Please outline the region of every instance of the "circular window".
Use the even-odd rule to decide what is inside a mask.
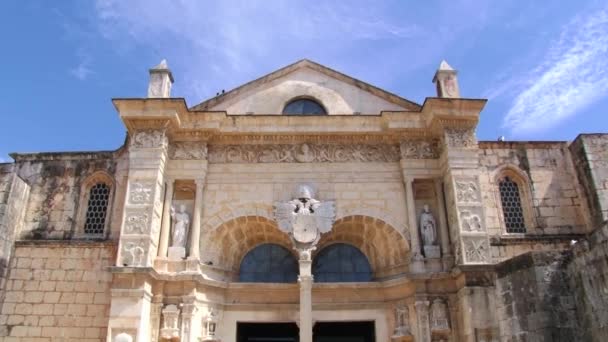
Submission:
[[[341,243],[337,243],[329,246],[320,251],[313,262],[312,269],[315,282],[368,282],[372,280],[372,274],[371,267],[365,255],[360,250],[353,246]]]
[[[263,244],[256,247],[247,253],[243,259],[240,266],[239,277],[240,282],[277,283],[292,283],[297,281],[299,269],[297,260],[290,251],[280,245],[272,244]]]
[[[282,114],[287,115],[325,115],[327,114],[323,106],[314,100],[303,98],[293,100],[286,105],[283,110]]]

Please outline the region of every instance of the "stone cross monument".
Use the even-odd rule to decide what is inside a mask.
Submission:
[[[311,267],[311,254],[322,234],[331,231],[335,218],[335,204],[331,201],[322,202],[313,198],[313,191],[311,187],[306,185],[299,185],[294,199],[283,203],[276,203],[274,212],[279,228],[290,236],[295,248],[299,254],[300,309],[300,342],[312,342],[312,309],[311,290],[313,278]]]

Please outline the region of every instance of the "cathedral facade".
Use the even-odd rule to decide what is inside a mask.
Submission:
[[[116,151],[12,154],[14,162],[0,165],[0,336],[3,341],[225,341],[379,342],[392,341],[607,341],[608,329],[608,134],[581,134],[573,141],[477,141],[475,130],[486,100],[460,97],[457,72],[443,61],[433,78],[438,94],[418,104],[308,60],[303,60],[189,108],[183,99],[171,97],[172,75],[165,61],[151,69],[147,98],[114,98],[114,105],[129,134],[125,144]]]

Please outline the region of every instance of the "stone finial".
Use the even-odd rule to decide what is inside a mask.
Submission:
[[[457,71],[452,68],[444,59],[440,64],[440,65],[434,76],[433,81],[436,85],[437,92],[437,96],[443,98],[459,98],[460,96],[458,81],[457,76]]]
[[[171,71],[168,67],[167,63],[164,58],[158,65],[154,67],[149,70],[150,77],[147,98],[169,98],[171,95],[171,88],[174,81]]]

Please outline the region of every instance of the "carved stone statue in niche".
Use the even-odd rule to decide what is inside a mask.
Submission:
[[[438,245],[437,247],[437,227],[435,219],[431,213],[428,205],[424,205],[423,210],[420,216],[420,231],[422,239],[425,257],[430,258],[440,258],[440,250]]]
[[[395,329],[392,337],[399,337],[406,336],[410,335],[409,318],[409,311],[407,305],[403,304],[395,306]]]
[[[449,325],[447,307],[446,303],[441,299],[435,299],[431,306],[431,331],[444,331],[449,330]]]
[[[433,216],[430,212],[429,206],[424,204],[423,211],[420,216],[420,228],[424,246],[431,246],[436,245],[436,222]]]
[[[181,204],[177,213],[173,207],[171,209],[171,217],[173,221],[172,237],[172,241],[171,246],[169,249],[169,259],[180,259],[185,257],[185,249],[187,241],[188,234],[190,221],[190,217],[186,210],[186,206],[183,204]]]

